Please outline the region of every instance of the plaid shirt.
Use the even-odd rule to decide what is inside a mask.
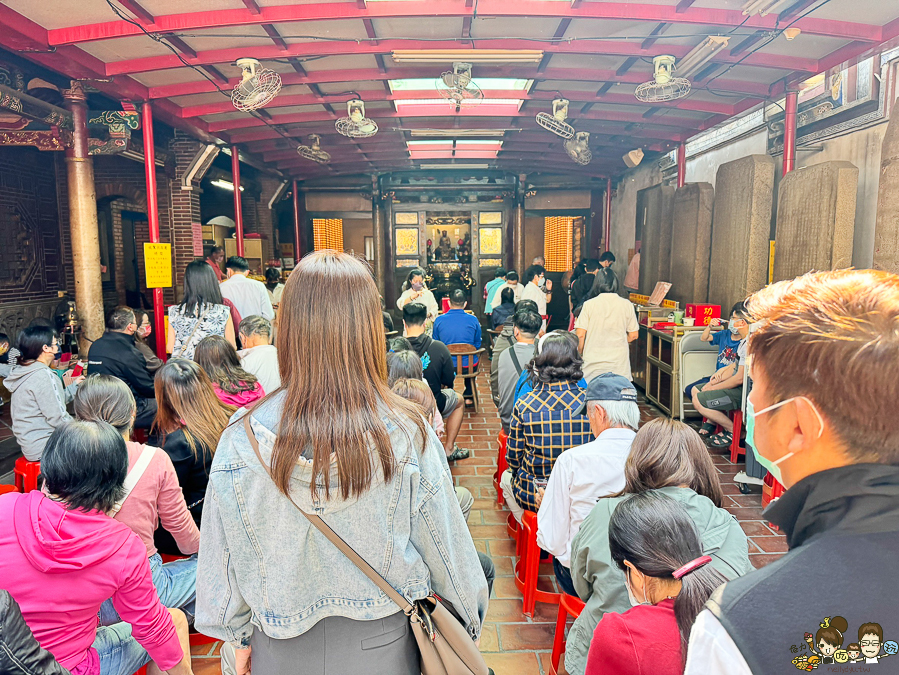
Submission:
[[[507,445],[507,463],[512,472],[512,488],[517,502],[524,509],[537,512],[535,480],[547,480],[557,457],[567,449],[585,444],[593,440],[588,418],[577,413],[585,403],[585,390],[572,382],[538,383],[535,389],[518,400],[514,406]]]

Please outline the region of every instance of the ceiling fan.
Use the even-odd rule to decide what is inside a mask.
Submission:
[[[231,95],[232,102],[235,108],[242,111],[252,111],[263,107],[274,99],[281,89],[282,83],[280,75],[276,72],[262,66],[258,60],[250,58],[237,59],[236,63],[242,70],[242,81],[235,86]]]

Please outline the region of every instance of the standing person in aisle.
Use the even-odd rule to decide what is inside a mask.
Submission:
[[[536,303],[538,308],[538,313],[543,317],[544,321],[543,327],[546,328],[547,310],[547,303],[551,294],[545,290],[545,269],[541,266],[537,265],[533,265],[525,271],[524,278],[525,287],[522,293],[521,299],[526,300],[530,300]]]
[[[628,300],[618,295],[618,279],[610,267],[597,270],[593,288],[587,298],[575,323],[575,332],[578,336],[580,351],[584,359],[584,374],[588,381],[602,373],[611,372],[632,381],[629,344],[639,337],[639,326],[633,304]]]
[[[376,286],[367,265],[348,254],[321,250],[305,257],[289,277],[282,299],[277,341],[283,389],[237,420],[222,436],[212,469],[202,527],[198,578],[197,629],[236,647],[236,672],[257,675],[278,675],[296,670],[298,662],[315,664],[315,672],[330,675],[357,673],[421,674],[419,654],[406,614],[302,514],[315,514],[362,557],[386,577],[386,582],[411,602],[435,593],[452,605],[472,640],[478,640],[487,609],[487,583],[435,435],[416,406],[391,392],[387,386],[383,328]],[[334,349],[333,344],[348,340],[347,349]],[[285,546],[283,542],[304,542],[302,546]]]
[[[484,313],[489,317],[493,311],[493,299],[498,290],[505,282],[506,270],[499,266],[495,271],[494,279],[486,283],[484,287]]]
[[[226,263],[227,280],[221,283],[220,289],[223,297],[232,301],[241,317],[255,315],[259,315],[271,321],[275,318],[271,297],[267,288],[262,282],[249,278],[249,264],[245,258],[238,256],[231,256]]]
[[[208,335],[221,335],[232,344],[236,346],[234,324],[231,310],[224,302],[220,288],[208,266],[203,261],[197,260],[187,264],[184,277],[184,293],[181,303],[168,308],[170,329],[167,333],[167,351],[175,358],[192,359],[197,343]]]
[[[402,288],[402,293],[397,302],[397,308],[402,311],[407,304],[417,303],[425,306],[427,311],[425,327],[430,335],[434,320],[440,312],[434,295],[427,287],[425,281],[425,272],[420,268],[415,268],[409,272]]]

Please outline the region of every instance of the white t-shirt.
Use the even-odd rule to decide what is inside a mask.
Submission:
[[[274,320],[274,311],[268,290],[263,283],[257,280],[248,278],[242,274],[233,274],[231,278],[221,283],[220,288],[222,296],[232,302],[240,315],[242,319],[255,315],[262,316],[270,321]]]
[[[707,609],[699,613],[691,630],[684,675],[752,675],[751,671],[738,647],[717,618]]]
[[[540,287],[533,283],[529,282],[525,287],[520,298],[523,300],[532,300],[538,305],[538,313],[542,316],[547,316],[547,311],[546,294]]]
[[[248,372],[256,376],[265,393],[268,394],[278,389],[281,385],[278,362],[277,350],[274,345],[260,345],[255,347],[238,351],[242,367]]]
[[[427,314],[428,320],[432,322],[437,317],[439,310],[435,297],[430,289],[424,288],[420,297],[413,301],[425,305],[427,309]],[[403,292],[397,302],[397,308],[402,310],[405,305],[412,301],[411,298],[416,292],[410,288]]]
[[[625,487],[624,467],[636,432],[625,427],[604,430],[594,441],[562,452],[554,464],[537,516],[538,527],[537,542],[540,548],[551,553],[565,567],[570,567],[571,544],[584,520],[594,507],[598,499],[620,491]]]
[[[495,309],[502,304],[501,293],[506,288],[512,288],[514,295],[514,302],[517,303],[522,298],[523,288],[522,283],[517,283],[513,286],[506,282],[505,281],[495,292],[492,300],[491,309]]]
[[[575,329],[586,331],[583,354],[584,362],[584,377],[588,382],[595,377],[607,372],[611,372],[631,380],[632,376],[629,353],[628,333],[637,332],[639,328],[633,304],[628,300],[613,293],[602,293],[594,298],[586,301],[575,324]]]

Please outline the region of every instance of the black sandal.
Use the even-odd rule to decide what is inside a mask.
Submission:
[[[727,448],[732,444],[733,438],[732,432],[727,431],[723,431],[713,436],[708,439],[708,443],[711,447],[718,448]]]
[[[708,422],[704,422],[701,426],[698,432],[699,435],[704,438],[708,438],[712,436],[716,428],[715,424]]]

